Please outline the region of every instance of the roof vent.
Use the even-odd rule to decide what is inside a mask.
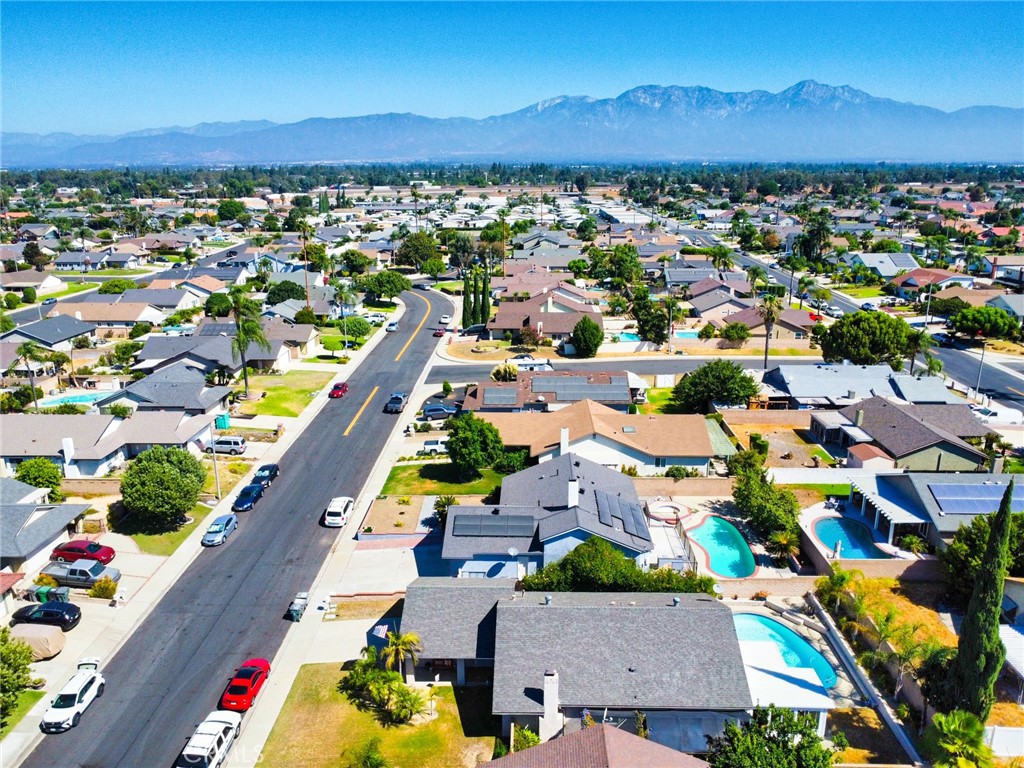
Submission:
[[[636,430],[635,426],[624,426],[621,431],[625,434],[632,434],[636,432]]]
[[[681,601],[679,597],[675,595],[672,599],[672,602],[673,606],[679,606]]]
[[[549,595],[546,595],[544,599],[545,605],[550,605],[552,602],[552,595],[548,594]]]
[[[630,666],[629,668],[628,666],[628,670],[630,673],[634,673],[637,671],[636,667]]]
[[[491,514],[494,515],[498,515],[500,514],[500,510],[496,507],[492,509]]]

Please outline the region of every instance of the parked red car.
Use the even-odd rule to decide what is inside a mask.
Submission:
[[[443,328],[438,328],[434,330],[433,335],[435,337],[444,337],[447,331]]]
[[[336,382],[333,386],[329,393],[328,398],[334,399],[343,397],[348,392],[348,386],[347,382]]]
[[[50,556],[50,560],[60,562],[74,562],[80,559],[88,559],[98,561],[105,565],[109,564],[115,557],[115,550],[109,546],[101,545],[86,539],[80,539],[67,542],[54,548]]]
[[[266,659],[254,658],[245,661],[235,672],[222,697],[220,704],[221,708],[237,711],[246,711],[251,708],[257,695],[270,674],[270,663]]]

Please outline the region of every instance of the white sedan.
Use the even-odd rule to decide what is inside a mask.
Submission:
[[[447,314],[441,316],[440,321],[441,324],[444,325],[450,324],[452,321],[452,316]]]

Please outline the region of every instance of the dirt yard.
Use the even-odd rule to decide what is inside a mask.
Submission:
[[[814,441],[809,430],[771,424],[729,424],[743,446],[749,448],[751,434],[758,434],[769,443],[769,454],[765,464],[772,467],[814,467],[813,456],[817,453],[821,458],[821,466],[828,466],[831,457]]]

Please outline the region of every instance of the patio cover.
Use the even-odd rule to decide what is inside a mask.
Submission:
[[[999,635],[1006,649],[1006,655],[1005,664],[1014,671],[1021,683],[1018,695],[1018,704],[1024,699],[1024,626],[1017,624],[1008,625],[1000,624],[999,629]]]
[[[930,519],[924,511],[918,511],[915,504],[886,481],[885,477],[876,475],[863,477],[851,478],[851,485],[860,492],[893,524],[924,524],[931,523]]]

